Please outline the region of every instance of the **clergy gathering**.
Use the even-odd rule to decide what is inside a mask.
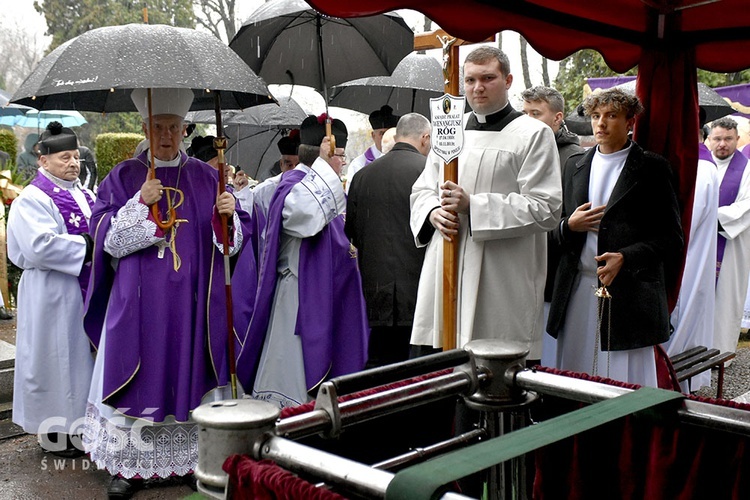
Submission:
[[[750,11],[742,1],[630,0],[563,2],[398,2],[307,0],[231,1],[22,0],[44,31],[44,46],[10,38],[10,24],[0,24],[0,46],[29,54],[29,62],[0,65],[0,183],[5,210],[0,232],[0,448],[0,500],[28,498],[191,499],[750,499]]]

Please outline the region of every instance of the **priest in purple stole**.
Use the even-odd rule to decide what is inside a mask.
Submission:
[[[93,240],[87,234],[94,194],[82,187],[78,179],[80,168],[77,138],[71,129],[65,128],[58,122],[52,122],[42,134],[39,143],[41,167],[32,181],[12,203],[8,221],[8,258],[23,270],[18,290],[18,312],[12,419],[28,433],[37,433],[43,449],[67,458],[82,455],[79,438],[80,422],[84,416],[93,366],[93,358],[83,327],[84,298],[89,277]]]
[[[339,176],[342,168],[347,135],[343,122],[334,119],[332,127],[336,142],[335,154],[330,155],[330,143],[325,134],[324,117],[309,116],[301,125],[300,164],[283,175],[270,203],[263,258],[259,268],[258,294],[244,345],[238,359],[238,375],[245,388],[252,388],[252,397],[269,401],[282,407],[304,403],[321,382],[326,379],[362,370],[366,361],[369,330],[355,251],[344,234],[343,212],[347,204]]]
[[[153,89],[153,110],[155,178],[148,181],[149,151],[118,164],[99,186],[99,199],[94,207],[91,225],[95,246],[91,286],[87,299],[85,330],[98,351],[86,414],[84,445],[94,462],[114,476],[109,489],[110,496],[129,497],[142,483],[141,479],[188,475],[197,465],[197,425],[191,419],[191,411],[202,403],[228,397],[227,340],[220,213],[230,219],[230,255],[237,255],[247,237],[248,215],[235,209],[236,199],[227,191],[217,196],[218,172],[197,158],[188,158],[179,148],[185,128],[184,118],[194,97],[188,89]],[[156,203],[166,220],[169,204],[175,208],[177,224],[165,231],[157,225],[150,209]],[[149,117],[145,90],[134,90],[132,98],[146,124]]]
[[[736,121],[726,117],[712,122],[709,137],[709,146],[717,167],[719,183],[718,233],[716,267],[717,278],[716,287],[716,306],[714,320],[714,347],[723,352],[734,352],[737,347],[750,270],[750,168],[748,168],[748,159],[737,150],[738,133]]]

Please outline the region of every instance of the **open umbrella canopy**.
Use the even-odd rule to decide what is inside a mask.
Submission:
[[[706,121],[709,122],[736,112],[734,108],[716,91],[702,82],[698,82],[697,86],[698,90],[698,104],[706,113]],[[626,92],[635,95],[636,91],[636,79],[633,77],[622,83],[617,84],[613,86],[619,88]],[[588,83],[592,90],[599,88],[611,88],[607,84],[609,79],[604,78],[600,79],[589,78]],[[599,83],[598,80],[605,80]]]
[[[264,4],[249,17],[229,45],[252,69],[268,83],[305,85],[323,91],[328,87],[357,78],[376,75],[390,75],[400,60],[413,50],[413,33],[401,17],[395,14],[387,14],[351,19],[334,18],[322,15],[314,10],[303,0],[278,0]]]
[[[333,88],[329,104],[362,112],[369,113],[385,104],[389,105],[399,115],[411,112],[417,112],[430,117],[429,99],[441,96],[444,92],[444,85],[442,67],[434,57],[424,54],[412,53],[405,57],[398,65],[390,76],[376,76],[357,79],[337,85]]]
[[[268,88],[238,56],[218,39],[207,33],[164,25],[131,24],[94,29],[68,41],[46,56],[13,95],[12,101],[42,109],[66,109],[84,111],[109,112],[137,111],[130,98],[131,90],[137,88],[189,88],[194,91],[195,99],[191,109],[214,109],[214,91],[221,90],[221,104],[224,109],[248,107],[274,101]]]
[[[14,126],[20,117],[21,117],[28,111],[33,109],[32,107],[10,103],[11,94],[0,88],[0,125]]]
[[[734,108],[719,94],[714,89],[701,82],[697,82],[699,105],[706,113],[706,121],[709,122],[736,112]],[[580,135],[593,135],[590,119],[584,115],[582,106],[580,105],[564,119],[569,130]],[[598,82],[592,78],[587,80],[593,91],[600,88],[617,88],[621,89],[625,92],[636,95],[636,80],[632,79],[621,84],[610,87],[606,86],[608,82]]]
[[[280,153],[277,147],[278,141],[285,136],[284,130],[279,129],[240,124],[231,124],[223,127],[228,140],[226,155],[227,162],[246,172],[249,176],[258,181],[262,181],[273,175],[272,170],[274,166],[280,158]]]
[[[222,124],[227,125],[249,125],[267,129],[289,129],[298,128],[307,115],[301,107],[292,97],[278,97],[278,105],[274,103],[260,105],[243,111],[229,110],[222,112]],[[186,120],[193,123],[199,123],[216,124],[216,114],[211,111],[193,111],[186,116]]]
[[[30,110],[24,115],[19,117],[14,125],[22,127],[44,129],[50,123],[55,121],[59,122],[65,127],[77,127],[86,124],[87,120],[77,111],[46,111]]]

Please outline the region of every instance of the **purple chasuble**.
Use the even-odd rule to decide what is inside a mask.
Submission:
[[[743,173],[748,160],[745,156],[738,152],[735,152],[728,166],[720,186],[719,195],[719,207],[730,205],[736,201]],[[727,241],[720,233],[717,240],[717,250],[716,279],[718,279]]]
[[[68,234],[78,235],[89,232],[88,222],[80,207],[68,189],[61,188],[39,171],[31,182],[31,183],[51,198],[53,202],[60,212],[65,223]],[[82,268],[78,278],[84,301],[85,299],[91,271],[91,263],[86,263]],[[81,188],[89,207],[93,207],[94,201],[89,193],[85,190]]]
[[[311,389],[325,379],[363,370],[366,361],[369,332],[360,276],[357,266],[356,253],[352,253],[350,244],[344,233],[344,220],[339,216],[329,223],[317,234],[302,240],[299,259],[298,293],[299,303],[295,333],[301,337],[307,388]],[[253,385],[271,315],[277,280],[277,262],[282,229],[284,200],[294,186],[307,175],[301,170],[292,170],[285,173],[270,202],[264,253],[259,275],[258,292],[244,347],[237,364],[238,376],[246,389]]]
[[[157,245],[153,245],[120,258],[115,272],[112,267],[112,257],[104,252],[105,236],[117,211],[140,190],[149,169],[145,153],[136,158],[124,161],[115,167],[99,186],[99,196],[94,206],[91,225],[94,230],[95,246],[91,285],[87,296],[84,323],[87,334],[98,349],[103,327],[106,332],[104,356],[103,402],[128,416],[150,418],[159,423],[172,414],[178,422],[188,420],[192,409],[199,405],[203,396],[216,387],[226,385],[228,380],[226,304],[222,250],[214,246],[212,222],[218,182],[218,172],[203,162],[182,153],[179,166],[156,168],[156,176],[164,186],[181,189],[185,200],[176,210],[178,219],[186,219],[177,229],[175,243],[182,265],[174,271],[172,254],[168,249],[160,259]],[[249,223],[248,213],[238,210],[244,234]]]

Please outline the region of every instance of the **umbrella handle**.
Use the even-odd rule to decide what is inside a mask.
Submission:
[[[176,210],[172,205],[172,201],[169,195],[167,193],[167,199],[169,219],[165,221],[163,219],[157,203],[155,203],[150,207],[151,213],[158,227],[164,231],[170,230],[176,222]],[[155,179],[155,172],[153,158],[150,169],[149,167],[148,179]]]
[[[330,152],[328,156],[333,157],[335,153],[336,145],[335,137],[332,133],[331,125],[332,123],[330,117],[327,117],[325,122],[326,128],[326,135],[329,139],[330,143]]]

